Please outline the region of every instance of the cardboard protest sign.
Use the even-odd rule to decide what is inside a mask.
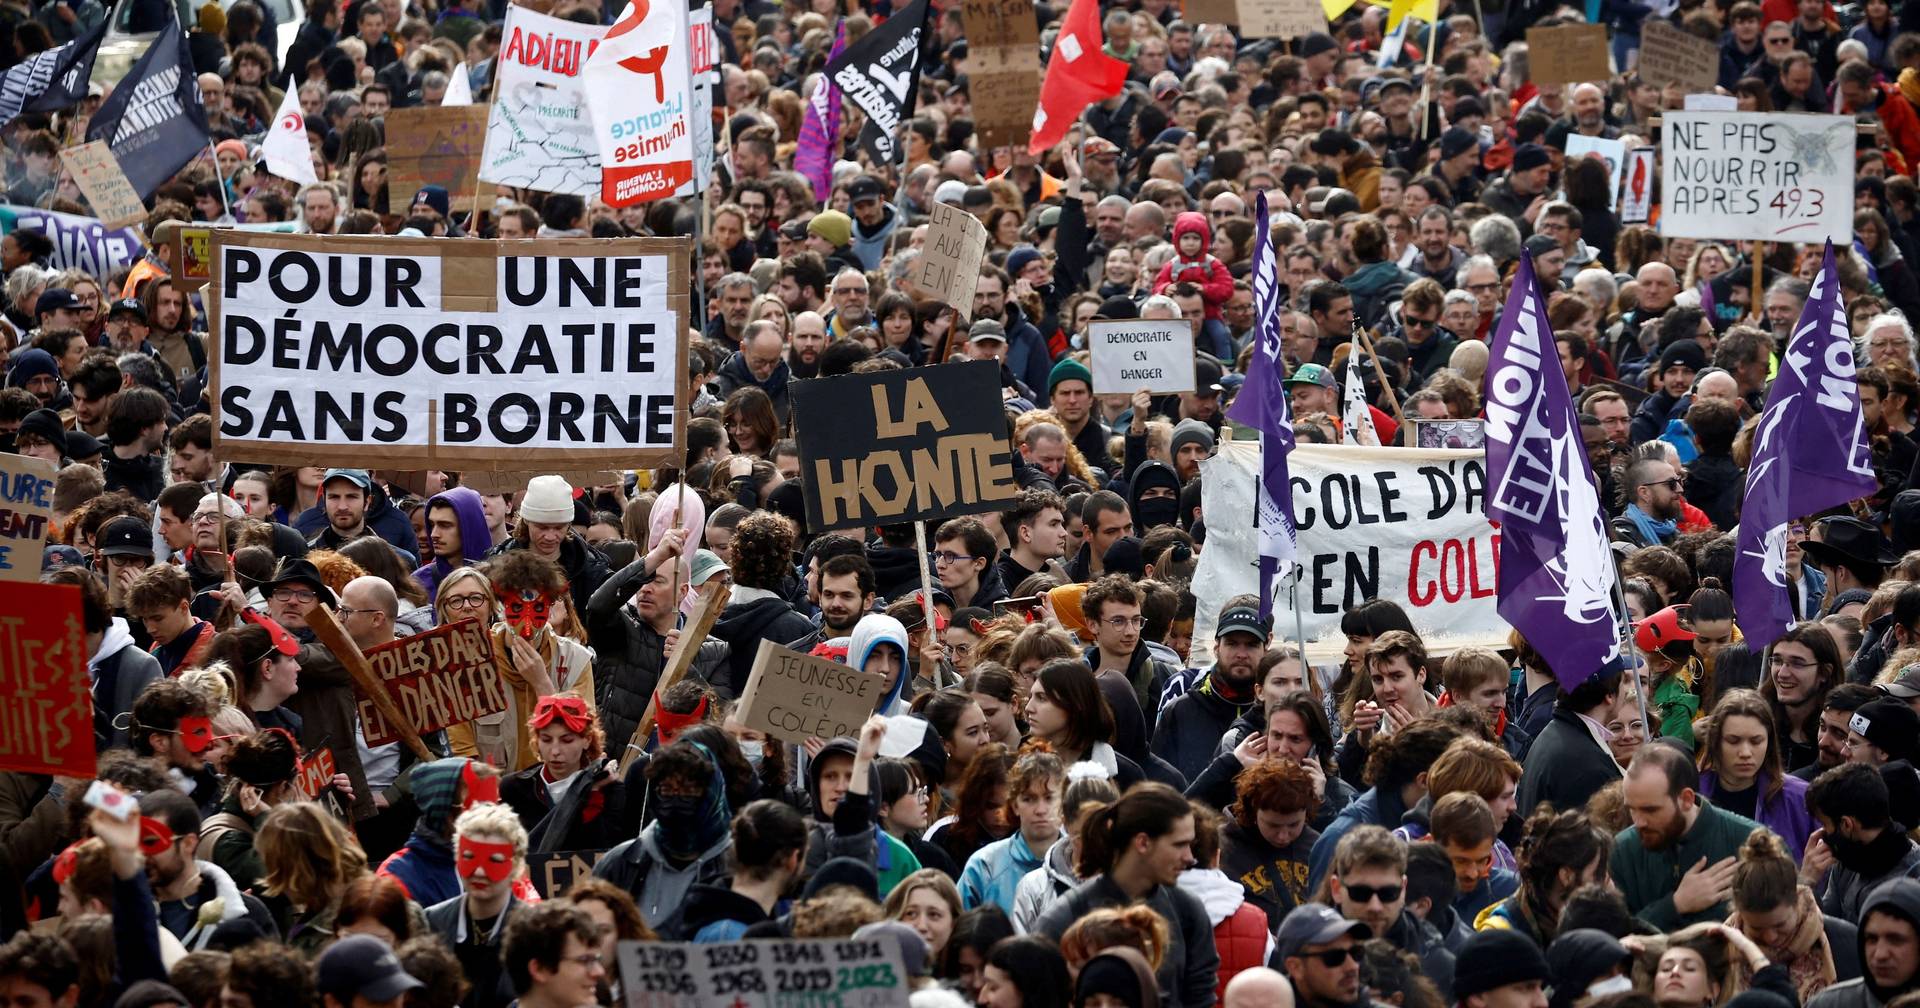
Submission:
[[[1570,132],[1566,138],[1565,155],[1570,159],[1577,157],[1592,155],[1598,156],[1607,166],[1609,178],[1609,210],[1617,206],[1622,164],[1626,150],[1625,142],[1621,140],[1587,136]]]
[[[364,650],[364,656],[416,733],[424,734],[505,710],[509,704],[505,687],[494,665],[494,648],[485,626],[476,619],[468,619]],[[369,698],[359,699],[359,713],[367,746],[375,746],[400,740],[400,734]]]
[[[316,799],[330,786],[333,778],[338,772],[331,750],[327,748],[320,748],[309,752],[300,760],[298,773],[294,782],[297,789],[309,799]]]
[[[907,985],[898,942],[875,937],[864,939],[757,939],[721,944],[621,941],[616,949],[626,1008],[788,1008],[802,1004],[843,1008],[894,1008],[907,1002]]]
[[[1689,93],[1712,92],[1718,82],[1719,48],[1715,42],[1692,34],[1662,18],[1648,18],[1643,22],[1637,72],[1641,80],[1661,88],[1678,83]]]
[[[1238,23],[1245,38],[1298,38],[1312,32],[1325,32],[1328,28],[1328,20],[1320,0],[1239,0]]]
[[[476,176],[486,141],[489,109],[481,105],[396,108],[387,114],[389,191],[409,201],[425,185],[436,185],[448,191],[452,213],[467,213],[473,210],[477,184]]]
[[[1190,24],[1212,23],[1240,25],[1240,5],[1238,0],[1183,0],[1183,19]]]
[[[601,849],[581,851],[561,851],[529,854],[527,867],[529,879],[539,894],[546,899],[561,898],[574,882],[589,877],[593,868],[606,851]]]
[[[186,225],[174,229],[171,242],[175,252],[175,262],[179,264],[172,276],[173,283],[188,293],[197,293],[206,287],[212,276],[212,228],[207,226]]]
[[[1087,341],[1090,351],[1094,394],[1121,393],[1128,394],[1143,390],[1158,393],[1191,392],[1196,388],[1193,326],[1184,319],[1166,320],[1095,320],[1088,325]]]
[[[962,9],[969,46],[969,93],[976,127],[983,147],[1025,146],[1032,131],[1035,108],[1039,107],[1041,80],[1038,24],[1032,0],[963,0]]]
[[[0,453],[0,581],[39,582],[44,549],[50,532],[56,466],[41,459],[10,453]]]
[[[65,148],[60,151],[61,161],[86,198],[96,217],[108,228],[121,227],[143,219],[146,215],[146,207],[105,141],[96,140],[74,147]]]
[[[1298,538],[1298,561],[1306,569],[1300,597],[1303,629],[1308,642],[1341,638],[1340,619],[1345,610],[1373,598],[1391,599],[1405,610],[1424,639],[1505,637],[1508,627],[1495,608],[1499,531],[1488,523],[1485,512],[1486,472],[1483,451],[1298,444],[1288,457]],[[1250,521],[1208,527],[1209,542],[1192,581],[1198,603],[1195,641],[1212,641],[1214,621],[1227,597],[1259,591],[1257,571],[1247,558],[1257,555],[1257,531]],[[1203,508],[1210,514],[1252,515],[1260,452],[1256,443],[1234,439],[1202,463]],[[1274,608],[1287,611],[1289,596],[1282,589]]]
[[[1852,241],[1854,122],[1851,116],[1670,110],[1664,114],[1661,153],[1661,235],[1671,237],[1807,242]]]
[[[908,282],[921,293],[957,309],[961,321],[970,319],[987,237],[984,225],[975,216],[952,204],[934,203],[930,215],[927,235]]]
[[[606,33],[606,27],[553,17],[518,4],[508,4],[479,176],[484,181],[540,191],[588,196],[598,192],[601,180],[600,155],[587,103],[582,72],[588,54]]]
[[[76,586],[0,581],[0,770],[90,778],[96,771],[96,750],[87,666],[88,653],[82,620],[80,591]]]
[[[747,684],[739,697],[735,717],[744,726],[796,744],[810,739],[855,736],[889,688],[885,676],[863,672],[827,658],[813,656],[762,640]]]
[[[545,471],[673,464],[684,429],[684,336],[689,326],[689,239],[480,241],[253,234],[222,229],[215,233],[215,279],[208,296],[217,351],[214,370],[216,449],[270,464],[365,465],[372,447],[385,467]]]
[[[1538,87],[1545,88],[1567,84],[1589,82],[1604,84],[1612,75],[1606,25],[1597,24],[1575,24],[1544,28],[1528,28],[1526,34],[1531,79]]]
[[[807,484],[808,529],[815,532],[893,524],[999,510],[1019,494],[1011,472],[1011,448],[1000,394],[999,365],[992,361],[974,361],[897,371],[856,374],[795,382],[790,388],[802,465]]]
[[[110,228],[99,219],[10,204],[0,207],[0,236],[22,228],[40,230],[53,244],[54,249],[47,264],[55,269],[77,268],[95,276],[106,276],[114,270],[138,260],[146,250],[141,233],[136,228]]]

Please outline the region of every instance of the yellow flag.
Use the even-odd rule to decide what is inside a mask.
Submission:
[[[1353,7],[1357,0],[1321,0],[1322,7],[1329,20],[1337,18]]]
[[[1392,0],[1386,28],[1389,32],[1395,30],[1403,19],[1410,15],[1431,24],[1438,20],[1438,0]]]

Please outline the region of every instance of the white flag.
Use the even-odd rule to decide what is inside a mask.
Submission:
[[[289,89],[260,147],[260,155],[265,161],[270,174],[304,185],[313,185],[319,181],[313,169],[312,156],[302,113],[295,89]]]
[[[1342,423],[1345,443],[1378,447],[1380,443],[1372,421],[1366,398],[1363,379],[1359,366],[1360,350],[1357,342],[1350,347],[1346,369]]]
[[[473,101],[467,65],[463,60],[454,68],[449,77],[449,81],[440,104],[445,107],[472,105]]]

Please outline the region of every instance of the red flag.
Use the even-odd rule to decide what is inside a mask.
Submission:
[[[1128,64],[1104,53],[1098,0],[1073,0],[1060,32],[1055,41],[1043,84],[1040,105],[1035,114],[1029,151],[1037,156],[1060,141],[1083,110],[1120,92],[1128,75]]]

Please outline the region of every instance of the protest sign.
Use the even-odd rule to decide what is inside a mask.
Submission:
[[[790,386],[803,473],[807,481],[808,529],[814,532],[912,522],[1002,509],[1019,494],[1011,469],[1011,449],[1000,389],[1000,365],[993,361],[972,361],[898,371],[867,373],[799,381]]]
[[[80,188],[95,216],[107,227],[121,227],[143,219],[147,212],[146,207],[113,154],[104,142],[97,140],[60,150],[62,164]]]
[[[1238,0],[1183,0],[1183,19],[1192,24],[1212,23],[1238,25],[1240,21],[1240,6]]]
[[[935,203],[931,210],[926,238],[908,281],[918,292],[955,308],[962,322],[970,319],[987,238],[985,227],[977,217],[952,204]]]
[[[560,898],[574,882],[589,877],[593,868],[606,851],[602,850],[534,852],[528,855],[528,876],[536,891],[545,899]]]
[[[548,16],[518,4],[508,4],[479,176],[483,181],[546,192],[591,196],[600,186],[600,156],[588,111],[582,72],[588,53],[607,31],[603,26]]]
[[[210,280],[212,273],[212,228],[204,225],[187,225],[175,228],[170,239],[175,253],[174,261],[178,265],[172,276],[173,283],[185,293],[199,293]]]
[[[307,753],[299,760],[299,771],[294,782],[297,790],[308,799],[317,799],[331,784],[333,778],[338,772],[331,750],[327,748],[320,748]]]
[[[78,269],[103,278],[115,270],[138,260],[144,253],[144,244],[139,230],[131,228],[110,228],[95,218],[9,204],[0,207],[0,236],[22,228],[41,231],[54,245],[48,264],[55,269]]]
[[[1852,116],[1671,110],[1664,113],[1661,170],[1661,235],[1671,237],[1807,242],[1852,240],[1854,123]]]
[[[583,75],[601,169],[600,198],[610,207],[621,207],[674,195],[694,178],[692,128],[690,124],[691,61],[686,49],[689,45],[689,10],[684,4],[629,4],[588,58]]]
[[[50,532],[56,466],[41,459],[12,453],[0,453],[0,581],[38,582],[44,549]]]
[[[704,6],[690,12],[688,56],[691,76],[690,119],[692,129],[693,177],[676,195],[689,196],[705,191],[710,182],[715,151],[713,112],[713,86],[718,57],[718,45],[714,32],[712,7]]]
[[[80,589],[74,586],[0,581],[0,770],[91,779],[96,769],[96,750],[87,666],[88,652],[82,619]]]
[[[1503,639],[1508,627],[1495,608],[1500,531],[1485,520],[1486,471],[1483,451],[1300,444],[1288,455],[1300,563],[1306,569],[1299,599],[1307,642],[1341,640],[1340,619],[1345,611],[1369,599],[1386,598],[1402,606],[1423,638],[1435,642]],[[1211,641],[1221,605],[1233,595],[1258,592],[1256,530],[1250,521],[1208,525],[1209,540],[1192,582],[1197,600],[1195,642]],[[1260,454],[1256,443],[1234,439],[1201,464],[1204,509],[1208,514],[1251,515]],[[1288,627],[1289,595],[1282,589],[1274,606],[1277,626]]]
[[[1627,152],[1624,178],[1621,187],[1619,211],[1622,223],[1644,223],[1650,219],[1653,187],[1655,149],[1651,147],[1637,147]]]
[[[416,734],[425,734],[507,709],[508,699],[500,676],[494,665],[494,648],[485,626],[475,619],[468,619],[370,648],[363,655]],[[400,740],[399,730],[387,721],[371,698],[359,699],[359,712],[367,745],[374,746]]]
[[[1724,111],[1729,112],[1738,110],[1738,96],[1706,93],[1687,94],[1683,99],[1682,109],[1693,111]]]
[[[1088,325],[1087,340],[1090,351],[1094,394],[1120,393],[1124,395],[1143,390],[1160,394],[1195,391],[1194,327],[1184,319],[1166,320],[1095,320]]]
[[[371,446],[386,467],[544,471],[672,464],[684,429],[684,334],[688,328],[689,239],[549,239],[512,242],[258,234],[225,230],[215,232],[215,278],[209,300],[218,351],[214,369],[216,448],[263,463],[364,466]]]
[[[1606,164],[1609,178],[1608,189],[1610,210],[1616,208],[1620,186],[1620,172],[1626,149],[1625,142],[1621,140],[1587,136],[1576,133],[1569,133],[1566,138],[1565,152],[1568,159],[1590,155],[1597,156]]]
[[[1038,24],[1032,0],[963,0],[962,9],[969,46],[968,66],[969,94],[976,128],[983,148],[1025,145],[1033,127],[1035,109],[1040,105],[1041,84]]]
[[[1531,80],[1541,89],[1566,84],[1592,82],[1603,86],[1612,75],[1606,26],[1598,24],[1573,24],[1546,28],[1528,28],[1526,32]]]
[[[1719,47],[1715,42],[1692,34],[1663,19],[1650,17],[1643,22],[1637,70],[1640,79],[1657,87],[1678,84],[1689,93],[1712,92],[1718,81]]]
[[[867,673],[826,658],[813,656],[762,640],[748,682],[741,692],[734,717],[744,726],[790,742],[802,743],[811,738],[855,737],[890,685],[885,676]]]
[[[487,138],[489,111],[487,107],[470,105],[462,106],[428,106],[392,109],[386,118],[390,192],[409,200],[425,185],[437,185],[447,191],[453,214],[472,212],[477,189],[476,176]]]
[[[1313,32],[1327,32],[1328,20],[1319,0],[1239,0],[1237,24],[1241,27],[1243,36],[1249,38],[1298,38]]]
[[[786,1008],[803,1005],[825,1008],[894,1008],[907,1002],[906,976],[898,942],[872,936],[865,939],[756,939],[717,944],[621,941],[616,950],[626,1008]]]

